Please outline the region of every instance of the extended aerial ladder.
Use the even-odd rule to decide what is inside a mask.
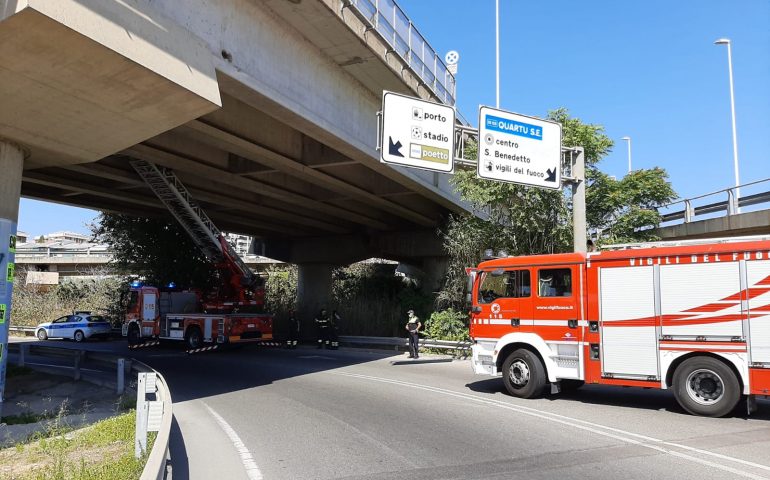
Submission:
[[[224,310],[236,310],[246,305],[262,306],[264,299],[264,292],[259,288],[263,282],[260,277],[251,271],[224,236],[203,210],[193,199],[191,194],[171,170],[144,160],[133,159],[129,162],[135,170],[189,235],[192,240],[210,261],[215,264],[223,278],[224,292],[220,292],[215,301],[206,302],[205,307],[209,309]]]

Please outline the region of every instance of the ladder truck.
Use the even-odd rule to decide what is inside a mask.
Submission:
[[[173,340],[184,341],[188,349],[193,350],[225,344],[271,341],[273,337],[273,315],[261,312],[264,306],[264,282],[243,261],[221,232],[198,205],[193,201],[192,196],[172,171],[143,160],[131,160],[130,164],[171,213],[206,257],[218,269],[220,281],[216,290],[204,295],[196,291],[165,291],[153,286],[145,286],[137,282],[132,283],[121,331],[131,346],[154,340]]]
[[[472,363],[475,373],[501,376],[506,390],[513,396],[528,398],[537,396],[549,387],[551,393],[578,388],[585,383],[671,390],[679,404],[691,414],[716,417],[728,415],[743,398],[750,414],[756,407],[756,398],[770,395],[770,237],[737,238],[624,245],[598,252],[495,258],[468,269],[471,312]]]

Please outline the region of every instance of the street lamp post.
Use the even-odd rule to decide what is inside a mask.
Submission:
[[[629,174],[632,170],[632,164],[631,143],[631,137],[627,136],[625,136],[621,138],[621,140],[626,141],[628,146],[628,172]]]
[[[733,153],[735,180],[735,209],[736,213],[740,213],[740,209],[738,205],[738,201],[740,197],[739,164],[738,159],[737,138],[734,93],[733,74],[731,54],[731,43],[730,39],[724,38],[720,38],[713,43],[716,45],[727,45],[728,61],[729,79],[731,106]]]
[[[496,108],[500,109],[500,57],[499,34],[499,0],[495,0],[495,12],[496,34]]]

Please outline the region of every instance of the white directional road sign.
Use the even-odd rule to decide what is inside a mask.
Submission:
[[[555,189],[561,188],[561,124],[482,106],[479,111],[479,140],[477,173],[479,177],[487,179]]]
[[[384,92],[382,112],[383,120],[380,150],[382,162],[448,173],[453,172],[455,112],[454,108],[390,92]]]

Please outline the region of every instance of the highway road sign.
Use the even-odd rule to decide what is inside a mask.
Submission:
[[[522,115],[482,106],[479,111],[479,140],[477,173],[480,178],[554,189],[561,189],[561,127],[559,123]]]
[[[455,113],[454,108],[386,91],[383,95],[382,117],[383,119],[380,149],[381,162],[447,173],[453,172]]]

